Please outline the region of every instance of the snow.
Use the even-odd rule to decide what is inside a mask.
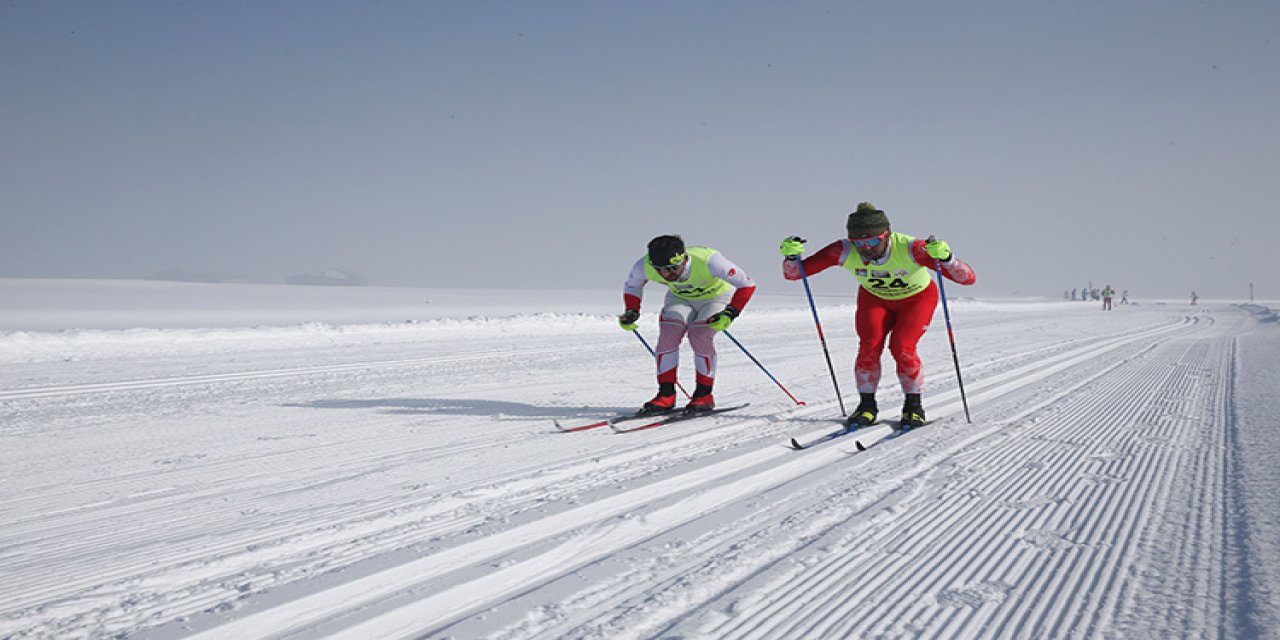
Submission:
[[[971,423],[966,422],[941,311],[922,344],[929,426],[895,438],[884,424],[798,452],[784,446],[837,429],[840,412],[804,296],[761,294],[730,330],[804,406],[798,405],[730,342],[721,338],[717,404],[751,403],[737,412],[626,434],[600,428],[561,434],[551,421],[575,424],[633,409],[653,393],[652,360],[639,342],[616,327],[619,292],[446,290],[0,279],[0,638],[770,638],[915,637],[1280,638],[1280,473],[1276,458],[1280,346],[1279,302],[1141,300],[1103,313],[1099,304],[1050,300],[973,300],[947,289]],[[851,369],[855,345],[850,298],[820,298],[819,311],[847,405],[855,401]],[[901,400],[887,355],[881,417],[892,419]],[[639,329],[653,343],[657,292],[652,291]]]

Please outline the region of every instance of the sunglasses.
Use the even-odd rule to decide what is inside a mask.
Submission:
[[[850,240],[857,248],[868,248],[878,246],[887,239],[889,231],[887,230],[876,236],[867,238],[850,238]]]
[[[681,253],[670,258],[671,264],[665,265],[654,265],[655,270],[662,272],[673,272],[682,268],[684,263],[685,254]]]

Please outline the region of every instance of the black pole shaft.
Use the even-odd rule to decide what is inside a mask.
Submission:
[[[953,360],[956,372],[959,391],[967,423],[972,423],[970,413],[965,394],[958,355],[943,282],[942,268],[939,260],[935,258],[938,286],[942,303]]]

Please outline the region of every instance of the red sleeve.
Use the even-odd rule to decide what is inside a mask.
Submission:
[[[728,304],[741,312],[756,290],[756,286],[751,286],[737,289]]]
[[[632,294],[624,293],[623,297],[624,299],[624,308],[629,310],[633,309],[639,311],[641,307],[641,298]]]
[[[814,275],[834,266],[840,266],[845,244],[840,240],[836,240],[822,249],[801,261],[805,275]],[[784,259],[783,264],[783,277],[788,280],[796,280],[801,279],[801,273],[794,260]]]
[[[941,273],[948,279],[962,285],[970,285],[976,283],[976,276],[970,266],[957,258],[953,255],[947,262],[941,264]],[[926,247],[927,241],[922,239],[917,239],[911,245],[911,253],[915,262],[932,270],[938,271],[938,262],[928,254]]]

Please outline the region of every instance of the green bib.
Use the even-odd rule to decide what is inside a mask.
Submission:
[[[671,293],[683,299],[694,300],[709,299],[720,295],[731,289],[731,285],[711,273],[707,264],[709,258],[717,252],[712,248],[695,246],[686,248],[689,259],[689,278],[683,281],[668,281],[657,273],[648,257],[645,258],[645,270],[648,280],[668,286]]]
[[[870,265],[863,262],[855,247],[851,247],[851,255],[843,266],[857,278],[862,286],[875,296],[889,300],[897,300],[907,298],[920,292],[927,288],[932,280],[931,271],[915,262],[910,255],[910,245],[916,238],[897,232],[890,234],[890,259],[883,265]]]

